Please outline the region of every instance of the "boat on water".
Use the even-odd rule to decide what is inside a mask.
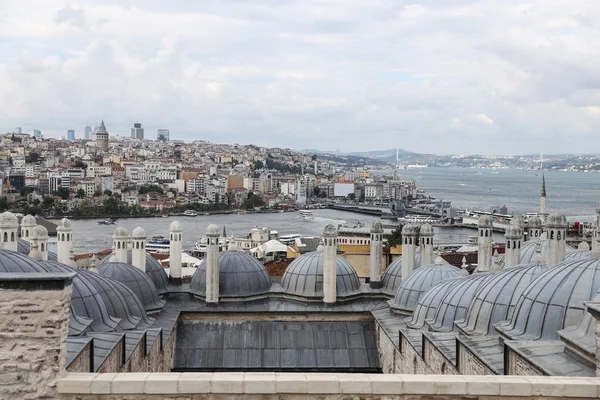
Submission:
[[[313,219],[314,217],[314,212],[310,210],[299,210],[299,212],[298,212],[301,217],[305,219]]]
[[[435,218],[430,216],[422,215],[406,215],[408,216],[398,218],[398,221],[403,224],[413,224],[418,225],[439,223],[440,222],[439,218]]]
[[[116,219],[110,219],[108,218],[101,221],[98,221],[98,224],[103,225],[114,225],[116,221]]]
[[[195,211],[191,210],[186,210],[185,212],[184,210],[183,216],[194,217],[196,217],[198,215]]]
[[[146,244],[146,250],[151,253],[158,253],[165,254],[169,253],[170,249],[170,241],[168,238],[161,236],[152,236],[150,240]]]
[[[283,235],[279,237],[279,242],[287,246],[293,246],[297,238],[301,238],[303,236],[299,234],[289,234],[287,235]]]

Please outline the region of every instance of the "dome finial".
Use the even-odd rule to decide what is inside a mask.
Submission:
[[[535,254],[531,262],[535,265],[544,265],[545,261],[541,253],[541,242],[537,240],[535,247]]]

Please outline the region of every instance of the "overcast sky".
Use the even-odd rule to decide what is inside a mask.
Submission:
[[[600,0],[424,0],[420,1],[384,0],[266,0],[248,1],[142,0],[65,2],[50,0],[1,0],[0,5],[0,131],[41,129],[46,136],[66,135],[66,129],[74,129],[80,138],[86,123],[96,126],[103,117],[110,134],[128,134],[134,121],[142,121],[147,139],[156,137],[156,128],[170,128],[172,138],[187,140],[201,139],[225,143],[253,143],[258,145],[350,151],[402,148],[415,152],[508,154],[572,152],[600,152]]]

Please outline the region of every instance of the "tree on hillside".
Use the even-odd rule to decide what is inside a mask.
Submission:
[[[86,194],[84,190],[84,189],[81,188],[77,190],[77,197],[81,199],[83,199],[84,198]]]
[[[391,235],[387,238],[387,243],[386,247],[391,248],[397,245],[401,245],[402,243],[402,226],[401,226],[393,230]]]
[[[55,193],[54,191],[54,195],[59,196],[64,200],[68,200],[69,198],[69,193],[70,195],[69,189],[65,188],[58,188],[58,189]]]

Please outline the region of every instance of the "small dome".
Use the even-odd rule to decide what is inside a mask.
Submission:
[[[70,220],[66,218],[64,218],[58,223],[57,227],[57,230],[68,230],[72,229],[72,224]]]
[[[22,273],[49,272],[40,262],[26,256],[26,255],[10,250],[0,249],[0,272],[11,273]]]
[[[258,295],[268,293],[271,287],[271,280],[264,266],[257,259],[242,251],[229,250],[219,253],[218,263],[219,275],[219,297],[245,297]],[[202,297],[206,296],[206,259],[197,268],[192,279],[190,287],[193,294]]]
[[[434,235],[434,231],[433,227],[429,224],[426,223],[422,225],[421,226],[419,230],[420,235]]]
[[[408,235],[417,235],[419,231],[419,226],[412,224],[407,224],[402,227],[402,231],[401,232],[403,236]]]
[[[39,239],[43,238],[47,239],[48,237],[48,232],[47,228],[42,225],[36,225],[33,229],[33,231],[37,237]]]
[[[23,239],[18,239],[17,244],[17,252],[23,255],[28,256],[30,253],[30,246],[29,242]],[[48,259],[51,261],[57,261],[57,257],[56,253],[50,252],[48,252]],[[39,246],[38,244],[38,248],[39,250]]]
[[[6,211],[1,214],[0,215],[0,228],[17,228],[18,226],[18,220],[16,216],[11,212]]]
[[[488,215],[480,215],[478,219],[478,224],[477,224],[479,228],[492,228],[492,220],[490,216]]]
[[[567,221],[565,215],[556,212],[552,212],[547,218],[546,223],[547,226],[551,226],[562,227],[567,226]]]
[[[323,275],[324,257],[323,252],[319,251],[307,253],[294,260],[286,269],[281,280],[281,284],[285,293],[302,297],[315,298],[323,298]],[[338,297],[345,297],[354,295],[359,293],[360,282],[355,270],[347,261],[340,257],[336,257],[336,293]]]
[[[452,287],[462,280],[454,279],[448,279],[450,280],[443,281],[432,287],[426,292],[423,295],[418,301],[412,316],[405,319],[409,328],[417,329],[424,328],[426,320],[433,318],[442,299]]]
[[[456,325],[465,333],[471,335],[485,335],[494,333],[493,327],[496,323],[509,319],[512,315],[519,298],[529,285],[539,276],[548,270],[549,266],[525,265],[518,265],[492,275],[490,279],[483,284],[470,303],[466,314],[465,321]]]
[[[579,325],[586,312],[584,302],[591,300],[600,288],[600,259],[587,259],[562,262],[547,271],[537,278],[527,289],[520,298],[510,321],[496,325],[496,330],[506,337],[515,340],[558,340],[559,336],[557,332],[562,329]]]
[[[171,233],[172,232],[182,232],[183,230],[181,225],[179,221],[173,221],[170,225],[169,229]]]
[[[374,233],[382,233],[383,231],[383,226],[381,222],[377,221],[376,221],[372,223],[371,232]]]
[[[128,237],[128,233],[126,229],[123,227],[120,226],[116,228],[113,235],[113,238],[126,238]]]
[[[160,299],[155,285],[148,275],[139,269],[128,264],[116,262],[110,262],[100,267],[97,266],[98,272],[101,276],[112,279],[122,283],[132,290],[143,304],[146,311],[148,312],[160,310],[164,305],[165,301]]]
[[[565,254],[565,261],[576,260],[584,259],[588,259],[592,257],[592,252],[589,250],[577,250]]]
[[[160,263],[160,262],[153,258],[151,254],[146,253],[146,275],[148,275],[155,285],[160,296],[168,292],[168,278],[167,274],[165,270]],[[102,259],[96,264],[96,268],[100,268],[110,262],[110,256],[107,256]],[[132,261],[132,255],[130,250],[127,255],[128,259],[127,263],[131,265]]]
[[[132,235],[132,238],[140,239],[144,239],[147,237],[146,232],[142,227],[136,227],[132,232],[131,237]]]
[[[512,218],[510,222],[511,225],[517,226],[522,229],[526,228],[525,227],[525,222],[523,218],[519,216],[516,216]]]
[[[207,227],[206,231],[206,235],[209,236],[219,236],[219,227],[215,224],[211,224]]]
[[[578,245],[577,250],[580,251],[590,251],[590,247],[588,243],[585,241],[583,241]]]
[[[24,227],[33,227],[38,224],[34,216],[27,214],[29,215],[24,216],[21,221],[21,226]]]
[[[337,234],[337,229],[334,225],[330,224],[328,224],[324,229],[323,235],[326,236],[336,236]]]
[[[538,229],[542,227],[542,223],[540,218],[537,216],[532,216],[528,218],[527,225],[530,228]]]
[[[430,330],[438,332],[448,332],[453,330],[455,321],[463,321],[467,313],[470,303],[479,289],[484,284],[494,276],[494,274],[486,273],[480,273],[467,276],[457,281],[449,289],[437,307],[434,317],[427,320]]]
[[[383,285],[382,292],[389,295],[394,296],[396,293],[398,288],[401,284],[402,280],[402,263],[403,257],[401,256],[387,267],[382,278],[382,283]],[[420,253],[415,253],[415,268],[420,268],[420,259],[421,257]],[[444,263],[448,265],[447,261],[444,260]]]
[[[418,301],[429,289],[441,282],[450,279],[457,279],[460,277],[458,268],[448,265],[438,265],[434,264],[421,267],[415,270],[407,277],[403,280],[394,298],[389,303],[394,312],[399,312],[406,313],[414,311]]]
[[[519,226],[510,224],[512,225],[507,226],[505,230],[505,237],[508,238],[514,239],[521,238],[523,235],[523,231]]]

